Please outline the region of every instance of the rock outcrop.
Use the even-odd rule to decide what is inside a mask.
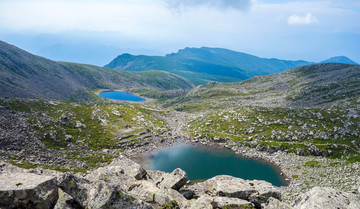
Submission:
[[[360,208],[360,197],[354,194],[343,192],[338,191],[332,188],[326,187],[314,187],[308,192],[299,196],[292,205],[294,209],[311,208],[315,209],[332,208],[341,208],[339,209],[345,208],[349,209],[350,208]]]
[[[181,187],[185,185],[188,180],[188,176],[187,176],[186,172],[179,168],[178,168],[169,174],[166,174],[162,175],[160,179],[158,179],[157,185],[161,188],[170,188],[175,190],[179,190]]]
[[[145,177],[146,172],[140,165],[121,155],[120,157],[116,159],[109,165],[105,167],[99,168],[84,177],[77,176],[70,173],[66,173],[59,179],[59,187],[70,196],[84,208],[128,208],[132,207],[141,208],[152,208],[150,205],[144,202],[137,196],[133,196],[129,192],[137,185],[139,180]]]
[[[0,208],[36,208],[40,209],[45,208],[50,208],[54,207],[58,199],[58,190],[56,186],[56,178],[51,176],[46,176],[28,173],[2,173],[0,176]]]
[[[62,174],[49,172],[45,170],[34,170],[18,169],[0,161],[0,208],[39,208],[74,209],[87,208],[91,209],[134,208],[146,209],[157,208],[166,208],[170,207],[190,209],[207,208],[211,209],[234,208],[294,209],[318,209],[327,208],[354,209],[360,208],[360,196],[355,194],[347,193],[327,187],[315,187],[308,192],[298,196],[296,200],[290,203],[281,201],[281,189],[272,185],[268,182],[255,180],[246,180],[225,175],[216,176],[203,182],[188,184],[187,173],[179,168],[170,173],[159,171],[147,171],[140,165],[122,155],[107,166],[97,169],[86,175],[81,175],[69,173]]]
[[[280,190],[269,183],[265,181],[260,181],[256,180],[252,181],[246,180],[225,175],[221,175],[212,178],[206,181],[199,183],[193,185],[188,187],[189,190],[193,190],[195,192],[195,196],[199,197],[205,194],[209,194],[212,196],[218,196],[223,197],[236,198],[246,200],[250,202],[259,207],[263,203],[265,203],[271,196],[277,199],[281,199],[281,195]]]

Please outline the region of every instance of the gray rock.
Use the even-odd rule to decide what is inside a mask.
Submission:
[[[271,197],[281,200],[281,193],[279,189],[280,188],[274,187],[271,183],[264,181],[254,180],[252,181],[246,181],[249,185],[255,188],[256,192],[250,196],[248,200],[253,203],[258,207],[260,207],[261,204],[267,202],[267,200]]]
[[[0,207],[9,208],[53,208],[58,200],[58,190],[56,186],[56,178],[51,176],[44,176],[28,173],[4,173],[0,175]]]
[[[74,200],[71,196],[64,192],[60,189],[59,190],[59,198],[54,208],[55,209],[82,209],[82,206]]]
[[[343,209],[349,208],[349,206],[353,207],[360,204],[360,199],[357,195],[349,193],[341,192],[332,188],[328,187],[314,187],[309,191],[304,194],[300,195],[292,204],[293,208],[297,209],[301,209],[305,208],[310,209],[336,208]]]
[[[293,207],[288,204],[281,201],[275,198],[271,197],[267,200],[269,201],[265,204],[264,202],[261,206],[262,209],[292,209]]]
[[[350,202],[350,203],[347,207],[347,209],[359,209],[360,207],[360,202]]]
[[[59,187],[65,192],[75,199],[82,207],[90,209],[107,208],[105,209],[114,208],[152,208],[151,206],[131,196],[127,193],[119,186],[121,182],[118,182],[118,184],[113,184],[100,179],[92,179],[93,181],[84,178],[78,177],[72,174],[66,173],[60,180]]]
[[[138,182],[130,189],[129,193],[146,202],[155,202],[161,204],[167,203],[171,201],[171,198],[167,195],[166,195],[164,191],[158,188],[154,183],[148,181],[144,181],[142,182]]]
[[[214,197],[213,200],[212,204],[213,208],[226,208],[226,207],[235,209],[238,208],[254,208],[254,205],[248,201],[236,198],[222,197]]]
[[[161,188],[161,189],[156,186],[153,182],[149,181],[139,181],[131,188],[130,189],[129,194],[143,201],[150,203],[156,203],[160,205],[167,203],[168,203],[173,200],[177,201],[180,205],[183,205],[186,200],[180,193],[175,190],[171,189]]]
[[[89,181],[83,178],[78,177],[71,173],[66,173],[61,177],[60,177],[58,181],[59,181],[58,186],[63,191],[69,195],[74,198],[74,200],[80,204],[82,207],[87,206],[88,194],[90,185]]]
[[[87,208],[92,209],[99,209],[99,208],[103,209],[130,208],[152,208],[151,206],[137,199],[123,191],[119,188],[113,187],[102,181],[100,181],[92,184],[91,185],[88,196],[88,205],[83,207]]]
[[[232,197],[247,200],[253,203],[257,206],[259,206],[267,201],[271,196],[277,199],[281,199],[281,194],[278,188],[269,183],[265,181],[259,181],[257,180],[251,181],[225,175],[221,175],[212,178],[206,181],[189,186],[188,189],[194,191],[196,196],[201,196],[205,194],[209,194],[213,196],[219,196]]]
[[[196,200],[189,202],[189,206],[186,208],[195,209],[200,209],[198,208],[205,209],[213,209],[213,207],[211,203],[213,202],[213,198],[211,196],[207,195],[204,195],[202,196]]]
[[[114,169],[114,167],[119,167],[115,169],[117,169],[122,168],[124,173],[129,176],[134,177],[138,180],[143,179],[146,175],[147,173],[143,167],[135,162],[131,160],[123,155],[120,155],[119,157],[112,161],[108,167],[110,170]]]
[[[163,189],[163,190],[171,199],[175,201],[179,204],[180,208],[185,208],[188,202],[188,200],[181,194],[177,191],[172,189]]]
[[[169,174],[167,173],[163,175],[160,179],[158,179],[157,185],[161,188],[170,188],[175,190],[179,190],[181,187],[185,185],[188,180],[188,178],[186,172],[179,168],[178,168]]]
[[[179,193],[182,194],[185,198],[189,200],[193,198],[195,194],[192,190],[180,190]]]
[[[163,178],[161,177],[167,173],[162,171],[156,170],[147,170],[147,174],[149,178],[150,179],[151,179],[156,182],[159,181],[161,180],[159,179]]]

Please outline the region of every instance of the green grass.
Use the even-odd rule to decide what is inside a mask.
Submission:
[[[38,165],[31,163],[27,161],[23,161],[20,163],[16,163],[15,161],[11,160],[7,161],[11,164],[21,168],[29,169],[33,169],[38,167]]]
[[[331,152],[330,158],[346,158],[350,154],[349,162],[360,162],[358,151],[352,144],[354,142],[360,143],[360,139],[355,135],[341,134],[333,128],[336,127],[344,127],[343,121],[347,121],[348,110],[340,105],[335,106],[320,108],[299,109],[279,108],[251,107],[247,107],[235,109],[212,111],[203,115],[202,117],[189,121],[189,126],[188,131],[191,136],[210,139],[218,138],[228,140],[232,140],[244,145],[251,146],[253,140],[256,139],[258,146],[273,148],[295,153],[301,151],[308,155],[311,154],[312,146],[319,150],[320,154]],[[182,104],[182,109],[190,112],[203,111],[204,109],[211,110],[210,104],[203,103],[188,103]],[[359,127],[355,125],[360,122],[360,118],[351,118],[348,129],[352,131],[359,131]],[[289,138],[287,134],[291,132],[297,138]],[[323,138],[321,134],[327,134],[330,138]],[[305,134],[296,134],[296,132],[300,132],[306,130]],[[338,134],[338,139],[334,140],[332,137]],[[276,138],[273,137],[273,131],[276,131]],[[307,125],[304,130],[303,124]],[[356,105],[356,101],[355,103],[349,105]]]
[[[293,180],[294,179],[296,179],[300,176],[296,175],[292,175]]]
[[[320,167],[320,162],[316,161],[308,161],[306,162],[305,162],[304,166],[311,167]]]
[[[147,109],[142,106],[134,104],[125,104],[87,103],[60,103],[55,105],[42,101],[8,100],[0,100],[1,105],[11,110],[31,114],[29,121],[33,126],[33,130],[40,136],[43,143],[51,149],[67,149],[69,144],[87,145],[94,150],[116,147],[119,142],[116,136],[136,135],[148,129],[156,133],[160,132],[167,129],[166,125],[162,119],[152,116],[152,110]],[[64,122],[60,120],[63,115],[67,117],[69,122]],[[66,135],[72,136],[71,141],[65,141]],[[126,126],[131,127],[131,132],[126,132]],[[85,127],[75,127],[80,122]],[[114,111],[122,115],[117,117],[114,113]],[[107,121],[107,124],[102,124],[101,120]]]
[[[331,167],[334,167],[342,164],[339,162],[332,162],[329,164]]]
[[[165,203],[160,206],[160,209],[178,209],[180,208],[178,204],[175,200],[170,201],[169,203]]]
[[[60,150],[66,154],[66,158],[70,160],[80,161],[85,163],[85,167],[94,168],[108,164],[115,156],[102,154],[102,149],[114,149],[124,153],[127,142],[124,145],[124,140],[131,139],[131,143],[136,143],[141,142],[143,134],[161,134],[168,129],[164,120],[157,117],[163,114],[163,110],[144,104],[132,104],[128,103],[114,104],[107,102],[91,102],[77,103],[53,101],[53,102],[37,100],[7,99],[0,99],[0,105],[9,110],[15,113],[20,112],[26,117],[32,131],[36,133],[44,145],[51,149]],[[46,168],[62,171],[69,171],[84,172],[83,168],[78,167],[68,168],[56,167],[49,165],[45,165]],[[23,163],[18,163],[20,167],[32,168],[40,166],[25,162]],[[79,151],[85,149],[89,149],[84,153],[91,153],[91,156],[87,156]],[[12,157],[13,165],[17,157]],[[75,150],[79,147],[83,147],[79,150]]]

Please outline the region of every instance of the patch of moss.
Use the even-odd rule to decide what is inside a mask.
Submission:
[[[160,206],[160,209],[180,209],[180,208],[178,204],[175,200],[170,201],[169,203],[165,203]]]
[[[334,167],[342,164],[339,162],[331,162],[329,165],[329,166]]]
[[[320,162],[316,161],[308,161],[304,163],[304,166],[311,167],[320,167]]]

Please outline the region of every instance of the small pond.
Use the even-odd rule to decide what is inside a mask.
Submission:
[[[181,144],[159,150],[153,153],[145,166],[148,169],[165,171],[166,172],[170,172],[177,168],[180,168],[186,171],[190,180],[203,180],[211,178],[217,175],[230,175],[232,176],[250,180],[264,180],[269,182],[276,186],[283,186],[287,184],[284,177],[280,175],[280,171],[275,167],[261,161],[251,159],[239,156],[229,150],[220,148],[218,149],[193,146]]]
[[[100,93],[99,96],[104,98],[118,100],[126,101],[139,102],[143,102],[146,100],[143,98],[129,93],[118,91],[107,91]]]

